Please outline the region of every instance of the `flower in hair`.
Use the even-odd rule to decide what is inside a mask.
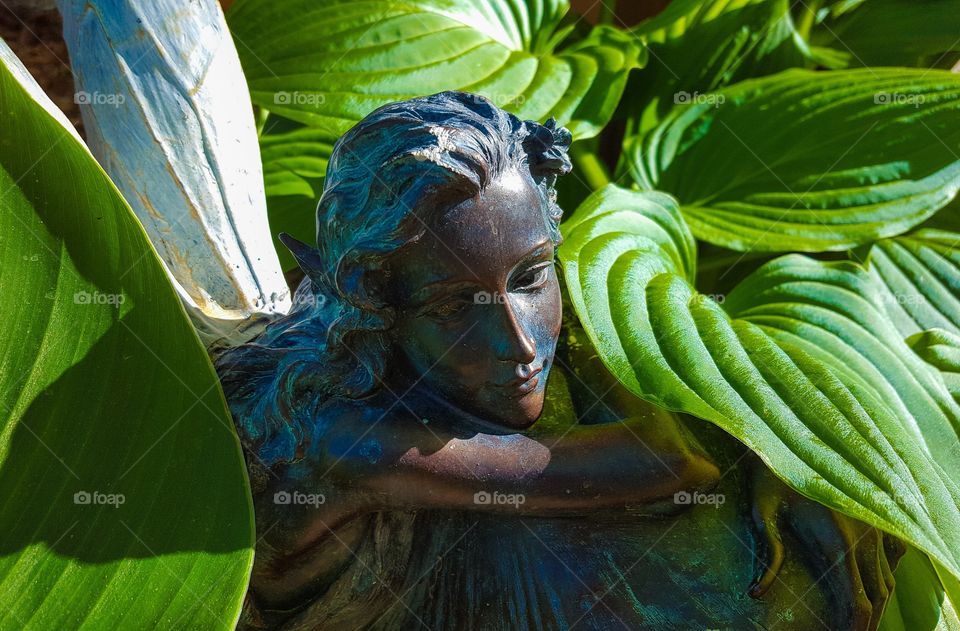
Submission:
[[[532,171],[547,174],[567,174],[573,169],[568,155],[568,151],[572,141],[572,135],[565,127],[557,125],[556,119],[552,117],[543,124],[532,121],[525,121],[527,135],[523,141],[523,146],[529,157],[529,163]]]

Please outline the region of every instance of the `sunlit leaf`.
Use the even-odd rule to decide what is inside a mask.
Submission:
[[[251,500],[241,450],[213,368],[158,258],[137,218],[64,118],[0,40],[0,284],[2,288],[0,342],[0,530],[0,629],[232,629],[238,617],[252,561],[253,531]]]
[[[960,619],[952,598],[945,592],[934,566],[925,554],[911,548],[902,559],[895,573],[895,587],[880,624],[879,631],[960,631]]]
[[[676,196],[695,236],[706,241],[740,251],[809,251],[842,250],[903,232],[925,220],[956,197],[960,182],[960,75],[934,70],[879,69],[825,72],[795,70],[737,84],[716,92],[711,101],[675,108],[662,124],[632,142],[624,159],[638,186],[645,190],[663,190]]]
[[[948,388],[955,400],[960,401],[960,335],[941,329],[932,329],[913,335],[907,340],[911,347],[920,357],[940,371]]]
[[[759,268],[726,296],[713,300],[694,289],[693,239],[674,200],[665,194],[632,192],[610,186],[594,195],[566,222],[560,256],[573,307],[605,363],[632,392],[655,403],[714,422],[750,447],[785,481],[804,495],[897,535],[934,556],[949,571],[960,576],[960,452],[957,448],[960,411],[938,371],[913,352],[885,315],[881,295],[886,289],[859,264],[843,261],[828,263],[797,255],[783,256]]]
[[[933,67],[950,68],[960,59],[960,0],[864,0],[851,7],[841,4],[830,9],[810,33],[810,41],[813,46],[831,51],[835,67],[887,66]]]
[[[869,253],[870,272],[887,288],[884,303],[887,315],[905,338],[929,329],[939,328],[960,335],[960,234],[941,230],[925,229],[917,232],[878,242]]]
[[[401,4],[384,0],[300,0],[278,3],[268,0],[238,0],[228,16],[255,104],[324,131],[331,142],[376,107],[400,99],[457,89],[481,94],[522,117],[541,120],[553,115],[579,139],[595,135],[606,124],[618,102],[629,70],[642,63],[640,40],[614,28],[598,27],[584,37],[557,45],[570,30],[559,26],[569,7],[563,0],[412,0]]]
[[[676,105],[709,100],[711,92],[739,80],[760,76],[806,64],[805,44],[797,32],[788,0],[674,0],[659,14],[635,27],[632,32],[648,43],[650,54],[647,65],[633,76],[627,96],[628,115],[641,119],[635,129],[642,131],[652,126]]]

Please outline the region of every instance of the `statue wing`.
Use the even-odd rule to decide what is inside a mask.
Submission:
[[[270,236],[257,135],[251,103],[237,53],[217,1],[159,0],[147,3],[134,0],[58,0],[77,90],[75,100],[80,104],[88,145],[139,218],[206,345],[236,345],[255,335],[267,321],[290,310],[290,295]]]

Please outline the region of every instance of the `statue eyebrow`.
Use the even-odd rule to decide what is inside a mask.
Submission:
[[[478,286],[475,282],[469,281],[458,281],[450,279],[442,279],[432,282],[422,287],[413,293],[411,299],[414,303],[419,304],[428,302],[429,294],[434,293],[441,289],[447,289],[447,293],[452,293],[458,289],[477,288]]]
[[[522,257],[519,262],[518,265],[543,255],[548,249],[552,242],[549,239],[544,241]]]
[[[518,271],[520,267],[534,259],[540,257],[545,254],[552,242],[548,239],[540,244],[523,256],[511,270],[510,275],[513,276]]]
[[[479,289],[479,285],[473,281],[465,280],[459,281],[447,278],[434,281],[425,285],[413,293],[410,299],[416,305],[427,304],[430,300],[430,294],[442,289],[447,290],[443,293],[450,294],[463,289]],[[552,243],[549,239],[547,239],[522,256],[515,266],[511,269],[510,276],[514,274],[521,265],[544,254]]]

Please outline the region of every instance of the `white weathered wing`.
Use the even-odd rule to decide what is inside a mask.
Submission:
[[[136,212],[164,263],[205,343],[235,344],[250,336],[265,320],[290,309],[290,297],[269,232],[260,156],[252,107],[238,56],[219,5],[213,0],[58,0],[89,147]]]

